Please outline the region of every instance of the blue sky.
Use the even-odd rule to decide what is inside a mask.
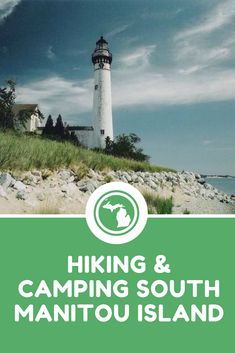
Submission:
[[[143,149],[151,156],[152,163],[173,167],[179,170],[190,170],[205,173],[235,174],[235,0],[124,0],[120,1],[108,0],[0,0],[0,82],[11,77],[17,81],[17,101],[24,103],[39,103],[42,111],[47,116],[50,112],[56,118],[60,112],[66,122],[73,124],[91,125],[93,76],[91,56],[96,41],[102,33],[108,41],[114,57],[112,68],[113,113],[115,134],[134,132],[141,136]]]

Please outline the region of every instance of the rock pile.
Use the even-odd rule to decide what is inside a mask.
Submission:
[[[79,202],[84,210],[87,199],[92,192],[101,185],[113,181],[120,181],[131,184],[141,190],[146,189],[160,195],[166,197],[171,196],[178,202],[186,199],[187,203],[191,200],[198,200],[215,201],[219,203],[235,205],[234,196],[225,194],[206,182],[200,175],[189,172],[180,172],[176,173],[170,172],[153,173],[147,172],[121,171],[111,171],[106,173],[90,170],[87,176],[81,180],[72,170],[64,169],[56,172],[52,172],[48,170],[40,171],[36,170],[16,175],[14,173],[0,172],[0,199],[8,200],[14,198],[16,204],[18,200],[26,203],[35,210],[40,204],[46,200],[59,200],[61,204],[64,204],[63,213],[71,213],[67,209],[74,203],[74,210]],[[197,213],[197,209],[194,206],[193,212]]]

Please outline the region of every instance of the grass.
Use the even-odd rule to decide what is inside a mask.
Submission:
[[[35,211],[35,214],[39,214],[43,215],[45,214],[49,214],[53,215],[60,214],[60,210],[57,207],[53,206],[43,206],[41,207]]]
[[[183,210],[183,214],[187,215],[191,213],[190,212],[187,208]]]
[[[149,214],[172,214],[173,205],[173,201],[172,197],[167,198],[161,197],[152,192],[148,191],[142,191],[143,195],[146,201],[148,206],[148,210]]]
[[[122,170],[145,171],[153,172],[170,171],[175,171],[171,169],[140,162],[130,160],[122,158],[117,158],[76,146],[68,142],[59,142],[21,134],[21,135],[11,132],[0,132],[0,170],[26,171],[34,169],[42,170],[47,169],[55,170],[61,168],[71,168],[77,170],[77,173],[81,173],[80,177],[86,174],[89,168],[96,170]]]

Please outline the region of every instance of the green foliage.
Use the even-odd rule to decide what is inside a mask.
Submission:
[[[76,146],[69,142],[60,142],[44,139],[38,136],[30,136],[19,134],[12,132],[0,132],[0,170],[20,170],[25,171],[35,169],[49,169],[54,170],[63,167],[79,166],[81,162],[88,168],[96,170],[117,170],[150,171],[148,172],[174,171],[173,170],[144,163],[133,161],[122,158],[117,158]]]
[[[104,178],[105,183],[109,183],[113,181],[113,180],[112,176],[108,175],[107,174]]]
[[[190,212],[187,208],[185,210],[184,208],[183,214],[187,214],[185,215],[190,214]]]
[[[54,129],[54,134],[62,139],[64,138],[65,134],[65,129],[64,124],[62,118],[62,117],[63,116],[59,115],[56,122]]]
[[[53,136],[54,134],[54,123],[51,115],[49,115],[44,128],[43,131],[43,136]]]
[[[7,86],[8,87],[0,88],[0,128],[5,129],[13,129],[14,127],[14,120],[13,107],[15,103],[16,94],[15,93],[15,82],[11,80],[6,81]]]
[[[156,195],[155,193],[148,191],[144,191],[143,194],[144,197],[148,206],[148,212],[151,214],[172,214],[173,205],[173,201],[172,197],[168,198],[161,197]]]
[[[117,136],[113,142],[109,137],[106,138],[106,142],[105,153],[108,154],[118,157],[122,157],[125,158],[139,161],[144,162],[148,162],[149,160],[149,156],[143,153],[143,149],[141,148],[137,148],[136,146],[141,140],[136,134],[132,133],[128,135],[124,134]]]
[[[79,145],[79,142],[75,133],[73,132],[70,133],[69,128],[69,126],[65,126],[61,115],[58,116],[55,126],[51,115],[49,115],[42,133],[43,136],[50,139],[60,141],[69,141],[76,145]]]

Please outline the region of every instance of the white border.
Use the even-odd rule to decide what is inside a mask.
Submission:
[[[34,219],[48,218],[57,219],[59,218],[64,219],[62,218],[84,219],[86,218],[85,214],[59,214],[53,215],[27,214],[0,214],[0,219],[10,219],[8,218],[17,219],[21,218],[25,219],[29,219],[36,218]],[[155,219],[173,218],[171,219],[178,218],[184,218],[188,219],[193,218],[213,218],[211,219],[218,218],[235,218],[235,214],[207,214],[185,215],[181,214],[161,215],[155,215],[149,214],[147,219],[152,219],[157,218]]]

